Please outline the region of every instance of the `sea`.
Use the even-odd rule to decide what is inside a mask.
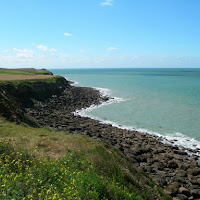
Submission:
[[[63,76],[68,80],[74,81],[74,85],[81,86],[89,86],[97,89],[103,94],[113,98],[109,101],[98,106],[92,106],[89,108],[77,111],[76,114],[89,117],[93,119],[97,119],[103,123],[108,123],[118,127],[132,130],[136,130],[145,133],[162,136],[163,140],[171,142],[176,145],[180,145],[193,149],[200,148],[200,69],[174,69],[176,68],[170,69],[152,69],[148,68],[138,69],[133,68],[129,69],[125,69],[50,69],[54,74]]]

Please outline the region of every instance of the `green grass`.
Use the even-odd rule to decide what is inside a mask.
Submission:
[[[26,72],[14,72],[4,71],[0,71],[0,75],[30,75],[30,73]]]
[[[47,75],[51,75],[52,73],[45,69],[41,69],[27,68],[12,69],[0,68],[0,76],[1,74],[10,75],[41,75],[45,74]]]
[[[47,74],[51,75],[51,72],[47,71],[49,70],[43,69],[37,69],[34,73],[39,75],[40,74]]]
[[[84,155],[69,153],[63,158],[58,160],[52,160],[48,158],[44,159],[37,158],[22,151],[17,151],[11,147],[9,143],[6,144],[0,143],[1,155],[0,159],[1,165],[0,178],[1,176],[0,183],[1,190],[0,199],[7,199],[9,198],[18,199],[92,199],[142,199],[138,197],[125,186],[121,186],[116,180],[98,175],[95,170],[94,165],[85,158]]]
[[[56,83],[56,80],[59,78],[61,78],[61,76],[55,76],[51,77],[42,79],[37,79],[37,77],[34,78],[36,79],[31,79],[25,80],[27,79],[23,80],[0,80],[0,83],[3,84],[7,85],[8,84],[19,85],[21,84],[26,85],[30,85],[31,87],[31,83],[40,82],[52,83]]]
[[[149,200],[154,199],[169,199],[153,182],[147,175],[135,167],[117,150],[108,144],[80,135],[71,135],[65,132],[60,132],[42,128],[32,128],[26,125],[17,125],[6,121],[0,117],[0,199],[95,199],[134,199],[138,200],[143,199]]]

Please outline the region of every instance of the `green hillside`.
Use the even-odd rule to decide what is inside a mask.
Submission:
[[[65,132],[60,132],[42,128],[33,128],[23,124],[19,125],[6,121],[2,116],[0,119],[0,199],[139,199],[169,199],[163,193],[161,189],[157,187],[149,177],[128,161],[126,157],[117,150],[108,144],[80,135],[72,135]]]

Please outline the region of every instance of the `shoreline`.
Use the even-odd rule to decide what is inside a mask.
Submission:
[[[109,97],[102,97],[99,91],[93,89],[88,87],[82,87],[72,86],[66,89],[60,96],[54,96],[45,102],[36,102],[34,108],[30,108],[26,109],[27,113],[36,120],[36,122],[43,126],[49,127],[58,130],[63,130],[76,134],[82,134],[104,141],[108,142],[117,148],[133,162],[133,164],[142,169],[152,177],[157,184],[164,188],[167,193],[173,197],[177,197],[181,195],[187,199],[189,197],[193,197],[193,199],[200,198],[200,192],[199,188],[200,182],[200,164],[198,161],[198,157],[194,155],[190,156],[185,152],[186,148],[180,150],[178,146],[174,146],[167,144],[163,144],[158,136],[155,136],[125,129],[115,127],[109,124],[103,124],[97,120],[91,119],[87,117],[76,116],[72,113],[78,110],[90,107],[92,105],[100,105],[102,101],[107,101]],[[184,191],[180,189],[184,187]]]
[[[164,144],[168,144],[173,146],[177,146],[184,151],[191,155],[195,155],[199,157],[199,161],[200,159],[200,147],[195,143],[198,143],[198,141],[193,138],[190,138],[185,136],[181,133],[177,133],[184,137],[185,137],[182,143],[178,143],[178,138],[177,138],[173,136],[166,136],[156,132],[149,131],[145,129],[129,127],[129,126],[120,125],[114,122],[107,120],[101,120],[100,118],[91,116],[87,114],[83,113],[86,111],[98,108],[102,106],[114,103],[118,103],[114,101],[112,102],[107,102],[109,103],[103,102],[102,103],[102,104],[95,106],[97,105],[92,105],[88,108],[84,108],[80,110],[76,110],[76,111],[72,113],[77,116],[86,117],[90,118],[90,119],[99,121],[99,123],[113,126],[114,127],[125,130],[138,132],[138,133],[151,135],[157,138]],[[187,147],[185,144],[181,144],[184,142],[190,142],[191,143],[191,140],[194,140],[195,144],[187,144]],[[170,137],[171,137],[171,139],[167,138]]]
[[[160,133],[141,128],[133,128],[135,127],[121,125],[111,121],[98,118],[99,117],[94,117],[84,112],[86,111],[95,109],[106,105],[128,100],[129,99],[124,99],[120,97],[114,97],[109,94],[110,93],[110,89],[106,88],[93,87],[89,87],[99,91],[102,96],[106,96],[109,97],[109,100],[105,102],[101,102],[101,104],[99,105],[91,105],[91,106],[87,108],[83,108],[74,112],[73,113],[82,117],[88,117],[94,120],[96,120],[103,124],[106,124],[111,125],[118,128],[126,130],[139,132],[139,133],[151,135],[160,138],[160,141],[164,144],[168,144],[173,146],[177,146],[184,151],[191,155],[195,155],[199,157],[199,161],[200,159],[200,141],[198,141],[194,138],[189,137],[184,135],[183,134],[178,132],[174,134],[176,134],[180,136],[169,135],[167,136]],[[72,85],[76,87],[83,87],[76,84],[80,84],[77,81],[71,80],[73,82]],[[181,143],[180,141],[181,138]]]

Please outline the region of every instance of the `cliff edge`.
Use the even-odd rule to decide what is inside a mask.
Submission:
[[[32,107],[34,105],[34,101],[43,101],[49,98],[53,95],[59,95],[67,88],[71,87],[69,82],[65,79],[63,77],[57,76],[54,76],[42,79],[38,79],[35,77],[37,79],[26,80],[12,80],[0,81],[0,115],[4,116],[5,117],[11,121],[20,122],[24,122],[32,126],[37,127],[38,125],[28,116],[24,113],[24,109],[28,107]]]

